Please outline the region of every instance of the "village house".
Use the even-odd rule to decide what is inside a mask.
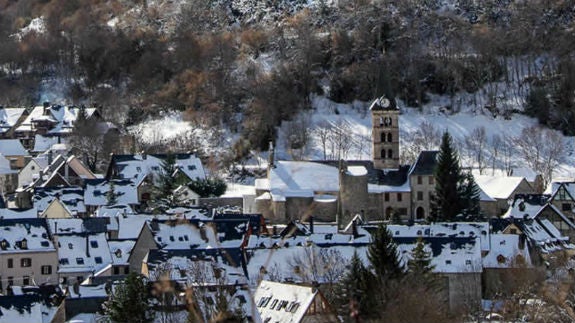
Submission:
[[[35,145],[34,141],[36,135],[40,135],[44,136],[57,138],[59,144],[63,138],[69,136],[72,132],[75,123],[81,113],[85,112],[88,118],[100,118],[99,114],[95,108],[90,108],[70,106],[52,105],[47,101],[41,106],[35,106],[23,122],[15,129],[15,135],[27,149],[32,149]]]
[[[57,278],[58,262],[57,251],[51,239],[51,236],[48,230],[46,221],[42,219],[0,219],[0,259],[0,290],[4,294],[9,286],[17,286],[38,285],[46,283],[51,284],[57,284]]]
[[[0,142],[0,154],[9,160],[11,169],[18,170],[24,167],[27,161],[30,157],[28,152],[22,145],[19,140],[15,139],[2,139]]]
[[[0,154],[0,197],[4,198],[8,194],[15,192],[17,188],[18,178],[18,172],[10,167],[10,163],[4,156]]]
[[[7,108],[3,106],[0,106],[0,139],[12,139],[15,128],[26,116],[26,109],[22,108]]]
[[[164,161],[169,155],[161,154],[151,155],[143,154],[141,155],[112,155],[106,174],[106,179],[119,179],[130,180],[136,185],[138,200],[140,207],[146,206],[148,202],[152,199],[154,188],[163,172],[162,166]],[[174,154],[175,160],[175,170],[173,174],[168,174],[173,178],[176,183],[186,183],[196,179],[205,179],[206,175],[201,160],[193,154]]]
[[[570,221],[575,223],[575,182],[551,182],[548,187],[544,193],[549,196],[549,202],[561,211]]]
[[[335,312],[321,292],[316,287],[274,282],[270,281],[262,281],[256,290],[254,296],[254,301],[262,322],[292,322],[296,323],[313,322],[338,322],[339,320]]]
[[[480,176],[473,176],[479,188],[489,197],[495,200],[497,203],[489,203],[489,206],[486,206],[490,211],[485,213],[496,217],[501,215],[507,211],[509,206],[509,202],[512,201],[517,194],[530,194],[534,193],[534,190],[524,177],[499,176],[478,175]]]
[[[86,208],[84,204],[84,190],[80,187],[39,187],[34,190],[33,205],[37,212],[39,217],[48,218],[61,218],[84,217],[86,214]]]

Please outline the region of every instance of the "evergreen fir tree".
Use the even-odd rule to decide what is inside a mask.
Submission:
[[[416,247],[412,250],[411,254],[411,258],[408,262],[408,271],[413,274],[417,276],[421,276],[429,274],[433,271],[434,267],[431,263],[431,252],[425,251],[425,245],[423,239],[419,236]]]
[[[457,152],[453,146],[452,138],[446,130],[443,135],[438,158],[438,162],[434,173],[435,179],[435,191],[432,202],[432,210],[430,219],[433,221],[455,221],[456,216],[462,213],[462,195],[460,189],[460,185],[463,179],[459,163],[459,158]]]
[[[469,221],[476,221],[481,220],[480,207],[479,200],[480,202],[480,190],[474,179],[473,175],[470,173],[464,175],[465,180],[461,190],[462,191],[463,207],[464,220]]]
[[[177,169],[176,164],[176,157],[172,154],[168,154],[162,162],[161,167],[161,171],[159,175],[158,185],[159,191],[159,198],[166,198],[173,194],[173,190],[177,187],[177,184],[173,177],[174,174]]]
[[[367,270],[356,252],[354,252],[350,262],[349,268],[342,279],[338,283],[335,302],[339,314],[343,317],[348,317],[353,313],[350,313],[352,307],[356,311],[355,315],[361,315],[369,310],[367,307],[367,300],[368,291],[370,287],[367,283],[368,274]]]
[[[106,303],[105,312],[109,317],[112,322],[143,323],[153,321],[153,312],[148,303],[148,290],[143,278],[134,272],[131,272],[123,282],[115,288],[114,292]]]
[[[377,281],[383,281],[400,277],[403,273],[404,269],[399,260],[397,246],[393,240],[391,232],[387,228],[387,226],[380,224],[377,230],[372,237],[372,242],[369,247],[367,256],[371,264],[371,267]]]
[[[107,193],[106,192],[107,205],[110,206],[116,205],[118,201],[117,200],[117,195],[115,191],[115,185],[113,181],[110,181],[109,184],[109,189]]]

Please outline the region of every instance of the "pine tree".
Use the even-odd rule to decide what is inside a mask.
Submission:
[[[113,181],[110,181],[109,184],[109,189],[107,193],[106,192],[107,205],[110,206],[116,205],[118,201],[117,200],[117,195],[115,191],[115,185]]]
[[[358,311],[353,315],[362,315],[362,313],[370,310],[367,307],[367,297],[370,286],[367,282],[368,272],[358,255],[355,251],[350,262],[349,269],[338,283],[337,288],[336,298],[334,302],[336,304],[338,311],[343,317],[352,315],[351,311]]]
[[[177,169],[176,164],[176,157],[172,154],[168,154],[162,162],[161,167],[161,171],[159,175],[158,183],[159,193],[159,198],[166,198],[173,194],[173,190],[177,187],[177,184],[173,177],[173,176]]]
[[[393,240],[391,232],[387,228],[387,226],[380,224],[377,230],[372,237],[372,242],[369,247],[367,255],[376,280],[383,281],[400,277],[404,271],[403,267],[400,262],[397,246]]]
[[[461,190],[462,192],[463,204],[463,208],[464,220],[469,221],[474,221],[481,220],[480,203],[479,205],[480,197],[480,190],[474,179],[473,175],[470,173],[464,175],[465,180]]]
[[[148,303],[148,290],[142,277],[132,271],[127,277],[124,282],[117,286],[107,302],[105,306],[105,311],[112,322],[142,323],[153,321],[153,312]]]
[[[438,162],[434,173],[435,179],[435,192],[432,203],[431,221],[455,221],[457,215],[462,214],[462,195],[460,189],[460,185],[463,179],[460,167],[458,154],[453,145],[452,138],[446,130],[443,135],[438,158]]]
[[[417,276],[421,276],[429,274],[433,271],[434,267],[431,263],[431,252],[425,251],[425,245],[423,239],[419,236],[416,247],[412,250],[411,254],[411,258],[408,262],[408,271],[413,274]]]

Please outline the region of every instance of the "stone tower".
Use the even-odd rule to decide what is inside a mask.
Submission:
[[[383,96],[374,101],[370,107],[372,118],[372,134],[373,156],[374,168],[379,169],[399,169],[399,112],[395,100]]]

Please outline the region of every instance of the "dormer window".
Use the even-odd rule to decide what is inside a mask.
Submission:
[[[137,166],[139,167],[136,167],[137,172],[140,173],[141,171],[141,167]]]
[[[196,166],[194,165],[189,165],[188,168],[188,170],[195,170],[196,168]]]
[[[119,249],[118,248],[115,252],[115,254],[117,258],[121,258],[122,256],[122,251]]]
[[[8,243],[4,238],[0,243],[0,247],[2,250],[6,250],[8,247]]]
[[[23,238],[25,239],[21,240],[20,244],[20,248],[23,249],[28,249],[27,240],[28,239]]]
[[[68,247],[69,249],[73,249],[73,244],[72,243],[68,243]]]
[[[91,243],[90,244],[92,248],[98,248],[98,242],[94,240],[93,240],[89,242]]]

